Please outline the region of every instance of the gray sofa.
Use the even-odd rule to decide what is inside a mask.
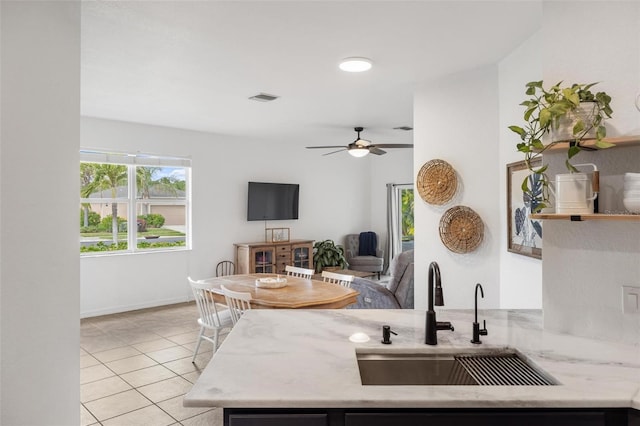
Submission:
[[[391,280],[386,287],[376,282],[362,278],[355,278],[351,285],[351,287],[360,293],[355,304],[348,306],[348,309],[414,309],[414,250],[408,250],[395,257],[391,263],[390,270]]]

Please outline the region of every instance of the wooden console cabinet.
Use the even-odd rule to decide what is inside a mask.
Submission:
[[[309,269],[313,269],[313,240],[292,240],[284,242],[265,242],[243,243],[234,243],[235,249],[236,274],[262,273],[268,273],[285,274],[285,269],[286,265],[290,265]]]

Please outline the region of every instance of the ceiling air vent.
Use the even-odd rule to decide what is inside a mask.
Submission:
[[[395,127],[392,129],[397,130],[401,130],[408,131],[413,130],[413,128],[408,126],[401,126],[399,127]]]
[[[278,98],[279,96],[272,95],[264,93],[260,93],[257,95],[253,96],[249,98],[251,100],[263,102],[269,102],[274,100]]]

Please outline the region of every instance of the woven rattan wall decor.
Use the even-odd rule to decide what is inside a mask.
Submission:
[[[439,230],[441,240],[448,249],[453,252],[462,254],[471,252],[478,248],[483,239],[484,233],[484,226],[481,218],[475,211],[468,207],[464,206],[456,206],[447,210],[443,215],[440,221]]]
[[[427,203],[437,205],[443,205],[452,199],[456,192],[458,182],[455,170],[450,164],[443,160],[435,159],[427,162],[423,165],[418,174],[416,185],[421,198]]]

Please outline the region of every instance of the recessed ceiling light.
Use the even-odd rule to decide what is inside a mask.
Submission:
[[[372,66],[371,60],[361,57],[349,57],[351,58],[346,58],[339,64],[339,68],[344,71],[351,72],[361,72],[369,70]]]

